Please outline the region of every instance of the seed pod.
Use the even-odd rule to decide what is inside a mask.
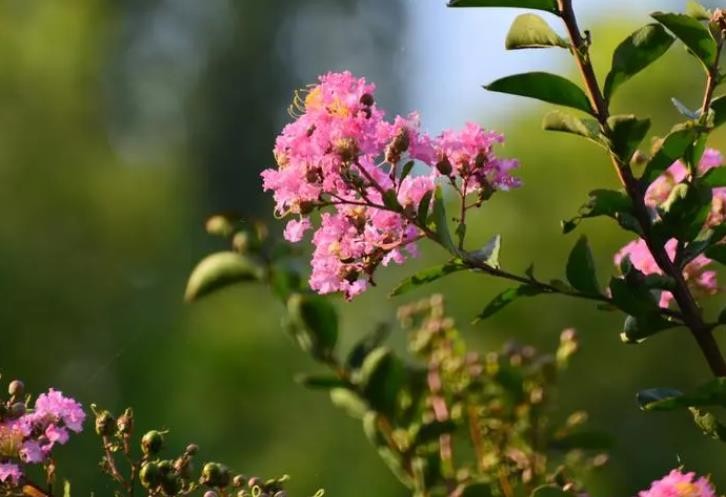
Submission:
[[[133,411],[131,408],[127,408],[124,412],[118,419],[116,424],[118,429],[119,433],[126,435],[132,434],[134,424]]]
[[[14,380],[10,382],[8,388],[8,392],[10,396],[18,398],[22,397],[24,393],[24,385],[22,381],[18,380]]]
[[[164,437],[162,433],[155,430],[153,430],[146,433],[142,438],[141,443],[141,447],[143,452],[145,456],[152,456],[158,454],[162,448],[164,444]]]
[[[143,464],[140,470],[139,474],[139,478],[143,486],[148,489],[154,489],[160,484],[161,480],[161,473],[157,464],[153,462],[148,462]]]
[[[222,464],[211,462],[204,465],[199,483],[211,487],[223,488],[229,485],[231,477],[228,468]]]

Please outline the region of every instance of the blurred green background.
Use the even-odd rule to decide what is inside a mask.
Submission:
[[[546,106],[502,96],[484,96],[478,84],[529,65],[573,71],[565,53],[502,54],[501,40],[514,13],[510,11],[465,12],[444,9],[444,0],[115,0],[1,0],[0,7],[0,199],[5,215],[0,227],[0,367],[6,379],[21,377],[36,393],[53,385],[89,404],[92,400],[116,411],[133,404],[140,428],[169,427],[172,447],[181,448],[191,440],[201,445],[201,456],[223,460],[246,474],[292,474],[291,495],[309,495],[322,486],[334,497],[407,495],[369,447],[357,423],[334,409],[323,394],[306,391],[292,381],[294,374],[315,368],[279,329],[280,307],[263,288],[243,287],[226,291],[188,308],[181,301],[186,277],[196,261],[218,246],[203,234],[203,220],[210,212],[229,211],[269,219],[271,200],[260,192],[259,172],[270,165],[273,139],[285,120],[291,93],[328,69],[350,69],[379,83],[378,101],[394,112],[424,109],[423,123],[432,133],[467,118],[508,134],[500,154],[521,158],[524,188],[495,198],[472,219],[472,243],[502,232],[504,266],[519,272],[534,260],[540,275],[562,276],[564,259],[576,236],[561,236],[558,221],[571,216],[594,187],[617,186],[609,165],[599,151],[570,137],[544,133],[538,126]],[[620,317],[568,300],[548,296],[517,303],[490,320],[472,327],[468,321],[505,284],[476,275],[457,275],[419,292],[441,291],[476,350],[497,347],[510,337],[552,350],[563,327],[578,328],[584,348],[561,384],[562,409],[587,408],[596,426],[613,432],[620,440],[608,468],[594,475],[590,487],[594,496],[629,496],[680,463],[712,477],[725,490],[724,446],[701,437],[684,414],[645,416],[635,407],[634,391],[653,386],[689,387],[708,378],[708,372],[694,344],[684,332],[667,333],[636,347],[619,343]],[[613,109],[652,116],[654,135],[664,134],[679,117],[669,102],[671,96],[697,107],[702,84],[698,66],[678,47],[621,91]],[[616,43],[646,19],[647,8],[682,8],[682,2],[644,2],[633,10],[624,2],[582,2],[595,42],[596,66],[603,75]],[[400,277],[443,256],[430,246],[419,261],[380,273],[380,287],[349,304],[340,302],[347,344],[381,321],[394,319],[396,306],[418,296],[393,301],[385,296]],[[98,448],[89,433],[60,450],[61,475],[73,477],[76,496],[111,491],[94,469]],[[602,281],[611,270],[611,254],[628,240],[608,222],[596,220],[581,225],[592,241]],[[726,135],[716,134],[710,145],[723,147]]]

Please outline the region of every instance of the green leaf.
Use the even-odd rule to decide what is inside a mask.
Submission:
[[[638,393],[638,400],[642,409],[648,411],[668,411],[676,409],[692,407],[704,407],[715,406],[726,407],[726,378],[722,377],[710,381],[696,389],[693,393],[685,394],[677,390],[665,388],[661,388],[645,390]]]
[[[669,167],[676,161],[684,156],[688,148],[693,142],[697,135],[697,131],[693,128],[680,128],[673,131],[663,139],[662,143],[648,163],[640,180],[647,186],[657,178]]]
[[[505,41],[505,46],[508,50],[532,48],[540,48],[557,47],[568,48],[569,44],[562,38],[549,26],[545,20],[534,14],[522,14],[515,19],[509,31]]]
[[[347,383],[334,375],[324,375],[300,374],[294,377],[296,382],[310,389],[315,389],[330,390],[334,388],[346,388]]]
[[[586,118],[579,118],[563,111],[556,110],[545,115],[542,125],[545,130],[568,133],[584,137],[592,141],[600,146],[607,147],[600,130],[599,124],[596,119]]]
[[[695,0],[689,0],[686,7],[686,14],[698,20],[705,21],[710,20],[711,16],[711,12]]]
[[[480,250],[468,254],[468,258],[480,263],[484,263],[488,266],[495,268],[500,268],[499,258],[501,249],[501,235],[497,234],[490,239]]]
[[[362,419],[369,409],[369,407],[365,401],[357,394],[348,388],[334,388],[330,390],[330,398],[333,405],[345,411],[350,416],[357,419]]]
[[[726,426],[718,420],[714,414],[694,408],[689,408],[695,423],[707,437],[724,442],[726,442]]]
[[[431,202],[433,195],[433,191],[427,191],[422,197],[421,201],[418,208],[417,216],[417,220],[420,225],[425,226],[428,221],[428,214]]]
[[[705,255],[709,258],[718,262],[721,264],[726,265],[726,245],[722,244],[717,244],[709,247],[705,250]]]
[[[701,182],[707,186],[711,188],[726,187],[726,167],[717,167],[711,169],[702,177]]]
[[[726,122],[726,95],[725,95],[714,98],[711,103],[710,108],[713,113],[713,127],[715,128],[720,126]]]
[[[460,495],[460,497],[493,497],[492,487],[491,484],[483,482],[478,482],[467,485],[463,491]]]
[[[459,260],[452,260],[445,264],[436,266],[420,271],[413,275],[404,279],[390,293],[390,297],[402,295],[419,287],[437,280],[453,273],[467,269],[467,267]]]
[[[378,347],[366,357],[360,369],[353,380],[360,386],[363,396],[372,408],[390,417],[396,414],[398,403],[398,396],[404,385],[406,377],[406,370],[400,359],[387,347]]]
[[[708,30],[702,23],[690,16],[682,14],[670,13],[656,12],[650,15],[673,33],[679,39],[685,44],[688,48],[703,64],[708,69],[716,63],[717,51],[717,46],[715,41],[711,36]]]
[[[363,429],[366,436],[377,450],[380,457],[393,473],[402,483],[408,487],[413,486],[413,481],[405,467],[402,455],[395,451],[390,447],[386,436],[379,424],[383,418],[380,414],[374,411],[368,411],[363,418]]]
[[[445,207],[442,190],[440,186],[437,186],[434,195],[433,214],[435,226],[435,231],[439,242],[448,250],[453,253],[458,252],[453,242],[449,231]]]
[[[581,236],[570,253],[567,263],[566,270],[567,278],[572,287],[583,293],[590,295],[600,295],[600,288],[597,279],[595,266],[590,248],[586,236]]]
[[[475,321],[483,320],[495,314],[518,298],[538,295],[544,292],[543,291],[534,286],[526,285],[522,285],[518,287],[508,289],[496,296],[484,309],[476,318]]]
[[[381,345],[390,334],[390,327],[386,324],[381,324],[357,342],[351,349],[346,359],[346,365],[348,369],[358,369],[363,363],[365,359],[370,353]]]
[[[623,162],[628,163],[636,150],[645,137],[650,127],[650,119],[639,119],[633,115],[621,115],[609,117],[607,122],[612,131],[612,149]]]
[[[397,193],[395,189],[389,189],[384,192],[382,196],[384,206],[393,211],[398,212],[402,211],[402,208],[397,198]]]
[[[612,67],[605,81],[604,94],[606,100],[610,100],[616,89],[659,58],[667,51],[674,41],[673,37],[659,24],[649,24],[634,32],[619,45],[613,54]]]
[[[573,494],[565,491],[559,487],[552,485],[543,485],[536,488],[530,495],[530,497],[573,497]]]
[[[553,13],[557,13],[557,7],[556,0],[450,0],[448,4],[449,7],[508,7],[534,9],[547,11]]]
[[[580,207],[578,216],[572,219],[563,221],[562,224],[564,234],[572,231],[582,219],[592,218],[602,216],[610,217],[616,220],[622,227],[639,234],[640,229],[632,213],[632,201],[624,192],[604,189],[598,189],[590,192],[588,201]]]
[[[337,342],[338,336],[338,316],[334,307],[326,298],[316,295],[306,295],[294,292],[287,301],[287,308],[291,326],[290,331],[302,349],[306,352],[311,353],[316,359],[324,359],[330,356]]]
[[[614,442],[613,437],[608,433],[597,431],[577,431],[554,437],[551,443],[552,448],[566,451],[575,449],[607,451],[613,448]]]
[[[682,391],[670,388],[655,388],[651,389],[640,390],[636,395],[637,402],[642,410],[653,410],[650,406],[655,405],[662,400],[676,398],[683,395]]]
[[[534,98],[542,101],[574,108],[592,115],[593,111],[587,96],[582,89],[567,79],[560,76],[544,72],[530,72],[501,78],[485,86],[486,90],[502,93]]]
[[[667,320],[656,314],[648,313],[650,314],[644,314],[637,318],[633,316],[627,316],[623,327],[623,331],[620,336],[622,341],[629,344],[636,344],[640,343],[659,332],[676,327],[679,324]]]
[[[251,259],[236,252],[226,251],[211,254],[198,263],[192,272],[188,280],[185,293],[185,300],[189,302],[194,301],[217,290],[239,282],[260,280],[264,274],[264,269]]]
[[[660,316],[660,310],[650,291],[644,286],[636,284],[636,281],[627,281],[623,278],[611,278],[609,286],[612,297],[613,304],[628,314],[639,318],[647,316]]]
[[[434,420],[421,426],[416,434],[415,441],[415,445],[425,444],[437,440],[442,435],[452,433],[456,430],[457,426],[455,422],[449,419],[445,421],[440,421]]]
[[[659,208],[661,212],[662,223],[655,226],[664,238],[670,238],[675,237],[683,241],[692,241],[699,235],[711,211],[712,201],[712,192],[710,188],[695,184],[691,185],[683,183],[674,186],[668,198]]]
[[[401,181],[407,177],[412,171],[415,164],[414,160],[410,160],[404,164],[401,170],[401,172],[400,181]]]

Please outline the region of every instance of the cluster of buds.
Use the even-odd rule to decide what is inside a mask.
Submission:
[[[282,486],[288,477],[266,480],[257,477],[247,478],[240,474],[233,474],[226,465],[218,462],[203,462],[198,473],[195,468],[195,458],[200,450],[196,444],[189,444],[179,456],[171,458],[162,457],[168,431],[150,430],[141,437],[139,444],[140,456],[136,457],[133,452],[133,432],[134,426],[133,411],[129,408],[116,420],[108,410],[99,410],[94,405],[93,409],[96,415],[96,432],[103,440],[104,454],[101,464],[102,469],[114,479],[130,497],[137,482],[144,488],[149,496],[162,497],[188,496],[194,493],[208,497],[228,497],[233,493],[238,497],[286,497],[287,493]],[[116,457],[121,452],[129,473],[124,473]],[[317,497],[323,496],[319,491]]]
[[[54,448],[67,442],[71,433],[81,432],[85,414],[80,404],[73,399],[63,396],[61,392],[51,389],[46,393],[40,394],[32,404],[31,396],[26,394],[24,384],[18,380],[13,380],[8,387],[8,398],[4,400],[0,399],[0,494],[7,490],[17,489],[26,484],[30,484],[25,471],[27,466],[38,465],[44,468],[47,482],[52,483],[55,473],[55,465],[52,454]]]

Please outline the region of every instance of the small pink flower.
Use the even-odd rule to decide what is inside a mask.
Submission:
[[[0,482],[7,483],[15,484],[19,483],[23,475],[22,471],[18,465],[11,463],[0,463]]]
[[[287,241],[295,243],[301,241],[304,236],[305,232],[311,228],[311,224],[309,218],[304,218],[299,220],[291,220],[288,222],[284,231],[284,237]]]
[[[34,464],[41,463],[47,458],[47,452],[42,449],[39,442],[31,439],[24,442],[19,454],[22,461],[29,464]]]
[[[638,497],[717,497],[715,489],[708,479],[704,477],[696,477],[694,472],[683,473],[678,469],[674,469],[667,475],[661,479],[653,482],[648,490],[645,490],[638,493]]]
[[[706,271],[706,267],[712,262],[706,256],[700,255],[684,266],[683,274],[689,286],[694,293],[702,295],[713,295],[719,292],[715,271]],[[646,244],[641,238],[629,243],[614,255],[615,264],[619,266],[624,259],[628,257],[633,266],[644,274],[662,274],[662,271],[653,258]],[[666,251],[671,260],[674,260],[678,240],[672,239],[665,244]],[[669,306],[673,299],[672,292],[662,291],[659,305],[664,308]]]

